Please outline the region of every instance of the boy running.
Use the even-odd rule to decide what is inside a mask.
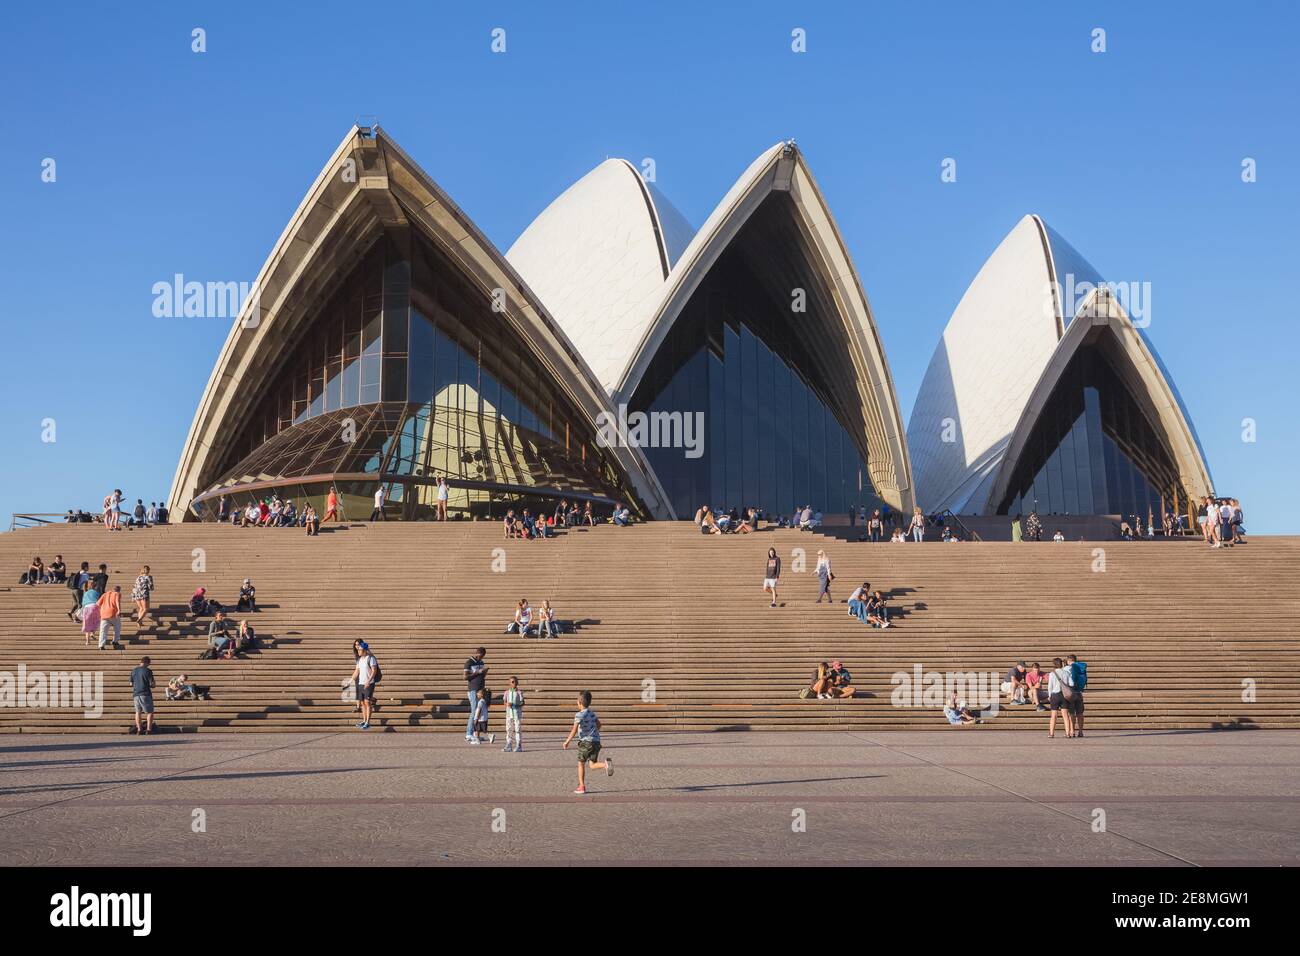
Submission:
[[[521,724],[522,711],[525,704],[524,697],[520,689],[517,676],[511,676],[509,683],[509,688],[502,697],[506,707],[505,728],[505,745],[502,752],[522,752]],[[514,744],[512,748],[512,733]]]
[[[606,769],[608,777],[613,775],[612,760],[608,757],[602,762],[597,761],[601,749],[600,732],[601,721],[590,708],[592,697],[590,691],[584,690],[578,695],[578,702],[582,708],[574,717],[573,725],[568,736],[561,747],[566,750],[576,734],[578,741],[578,787],[573,792],[577,794],[586,794],[585,771],[589,762],[593,770]]]

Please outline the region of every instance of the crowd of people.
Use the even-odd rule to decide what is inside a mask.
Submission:
[[[731,533],[746,534],[759,530],[760,514],[755,508],[747,508],[740,510],[734,507],[729,510],[715,510],[703,504],[694,515],[694,523],[702,534],[726,534]]]
[[[1245,543],[1244,514],[1238,500],[1234,498],[1216,498],[1208,495],[1202,502],[1200,520],[1202,536],[1206,544],[1213,548],[1231,547]]]
[[[517,538],[533,540],[554,537],[559,529],[583,527],[594,527],[606,520],[597,516],[590,501],[585,502],[580,509],[577,501],[570,501],[561,499],[551,514],[535,513],[529,508],[525,507],[516,512],[515,508],[509,508],[502,520],[505,539]],[[617,526],[628,526],[632,521],[631,513],[625,504],[619,500],[612,510],[607,522]]]
[[[115,489],[103,498],[100,514],[92,514],[81,509],[68,509],[63,518],[65,524],[88,523],[100,524],[109,530],[118,530],[169,524],[169,512],[164,502],[152,502],[146,507],[140,498],[129,511],[124,506],[124,498],[121,489]]]

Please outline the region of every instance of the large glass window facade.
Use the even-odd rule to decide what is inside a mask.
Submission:
[[[603,504],[621,500],[640,510],[615,465],[597,442],[594,430],[504,316],[423,235],[399,232],[380,238],[305,324],[264,399],[256,407],[217,472],[223,476],[200,496],[204,503],[236,489],[296,488],[307,497],[327,493],[329,481],[349,481],[365,492],[365,477],[387,484],[391,504],[406,517],[422,517],[435,506],[437,477],[446,475],[452,487],[451,511],[472,515],[500,514],[493,507],[527,499],[589,498]]]
[[[823,335],[810,314],[792,314],[789,288],[811,280],[802,277],[788,283],[766,281],[752,270],[753,254],[739,241],[720,257],[675,322],[647,370],[629,405],[629,411],[703,416],[703,442],[700,457],[691,457],[683,447],[649,447],[644,451],[680,518],[692,515],[702,504],[717,508],[757,507],[772,517],[809,505],[828,514],[843,514],[856,506],[879,507],[864,461],[848,432],[829,409],[826,393],[818,384],[826,380],[808,338]]]
[[[1172,454],[1147,415],[1115,371],[1102,347],[1089,344],[1076,353],[1034,427],[998,513],[1108,514],[1156,516],[1187,501]]]

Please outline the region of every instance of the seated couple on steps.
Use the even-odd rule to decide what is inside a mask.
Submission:
[[[879,590],[872,592],[869,588],[869,582],[863,582],[861,586],[854,591],[848,602],[848,614],[874,627],[890,628],[889,611]]]
[[[558,632],[558,624],[555,611],[548,599],[543,601],[541,608],[535,614],[525,598],[521,598],[516,607],[513,620],[508,625],[504,633],[518,633],[524,636],[529,636],[529,630],[533,627],[535,636],[554,639]]]
[[[851,674],[840,661],[832,661],[831,663],[821,662],[813,673],[809,686],[800,692],[800,697],[806,699],[812,697],[819,699],[850,698],[854,696]]]

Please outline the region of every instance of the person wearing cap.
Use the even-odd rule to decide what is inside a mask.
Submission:
[[[1027,697],[1028,684],[1027,679],[1027,669],[1025,661],[1021,660],[1008,670],[1002,685],[1002,691],[1008,694],[1008,704],[1022,704],[1030,702]]]
[[[854,690],[850,673],[840,660],[831,661],[829,676],[831,697],[850,698],[854,696]]]
[[[154,676],[150,668],[150,658],[146,655],[140,659],[140,664],[130,674],[133,698],[134,720],[134,732],[140,735],[153,733],[154,713],[154,705],[152,694],[155,683]],[[141,727],[142,714],[144,718],[144,728]]]
[[[359,652],[352,677],[356,681],[357,697],[361,711],[361,721],[355,726],[363,730],[369,729],[375,680],[378,672],[378,664],[367,643],[361,640],[356,646]]]
[[[258,610],[256,604],[256,590],[250,578],[245,578],[242,583],[239,594],[237,606],[237,611],[248,611],[255,612]]]

